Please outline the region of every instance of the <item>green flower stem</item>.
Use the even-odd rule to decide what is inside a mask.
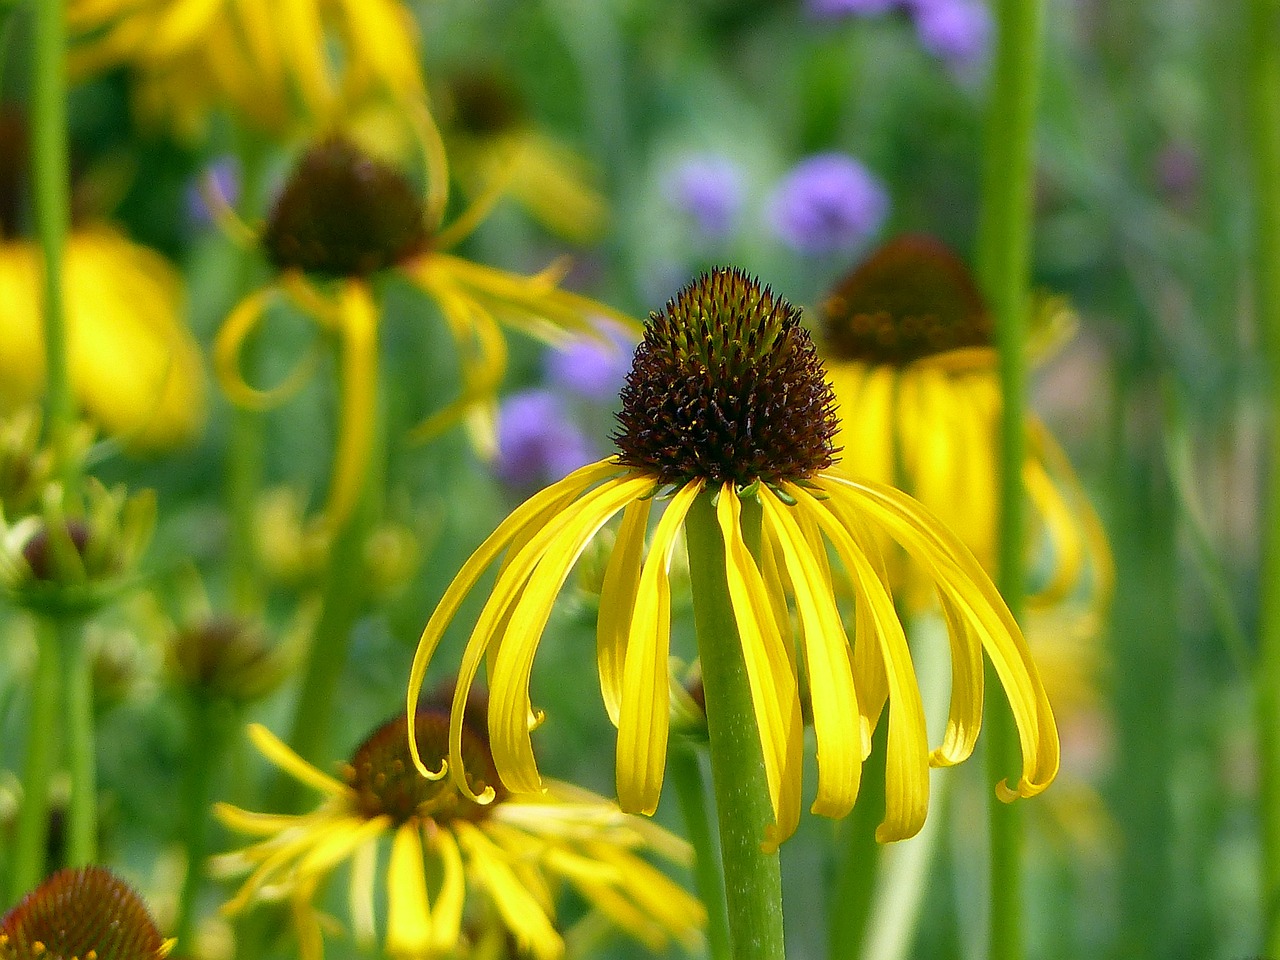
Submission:
[[[62,676],[60,642],[49,622],[41,621],[38,637],[37,658],[32,684],[27,749],[22,775],[23,797],[17,820],[16,837],[6,895],[9,903],[14,902],[36,885],[44,877],[49,823],[49,783],[55,762]]]
[[[183,831],[187,864],[174,933],[183,955],[198,956],[195,940],[196,905],[205,877],[205,862],[208,852],[210,832],[210,811],[215,775],[224,756],[231,733],[239,727],[233,708],[225,701],[216,700],[198,692],[192,694],[187,708],[188,747],[182,799]]]
[[[364,556],[368,535],[382,506],[385,434],[380,425],[374,429],[364,486],[360,500],[336,535],[331,546],[322,589],[323,607],[304,669],[289,745],[305,760],[324,769],[329,759],[329,734],[340,681],[347,664],[352,631],[370,597]],[[292,777],[281,777],[275,796],[282,810],[295,810],[305,795],[305,788]]]
[[[61,649],[60,659],[63,673],[62,683],[66,698],[65,711],[66,749],[71,785],[67,840],[67,866],[82,866],[96,862],[98,831],[94,708],[93,701],[92,666],[83,637],[83,622],[78,618],[62,616],[56,619],[54,625]]]
[[[1025,587],[1021,467],[1024,461],[1025,317],[1027,311],[1032,223],[1034,133],[1040,62],[1042,0],[998,0],[998,31],[987,121],[977,259],[978,272],[996,320],[1002,394],[999,565],[999,587],[1016,618],[1021,616]],[[992,800],[990,815],[990,909],[989,954],[995,960],[1020,957],[1024,953],[1022,910],[1022,834],[1020,809]],[[1005,702],[992,698],[986,712],[986,745],[990,774],[998,780],[1014,775],[1018,764],[1018,740],[1012,716]],[[997,688],[993,672],[988,666],[991,690]]]
[[[717,807],[732,956],[735,960],[783,960],[784,950],[780,867],[778,855],[761,850],[766,828],[773,816],[753,706],[726,576],[723,542],[710,492],[704,492],[695,499],[686,521],[691,587],[706,703],[712,774]],[[757,500],[743,499],[742,529],[749,548],[757,553],[761,534],[761,509]]]
[[[1246,85],[1256,220],[1254,272],[1255,290],[1254,305],[1266,344],[1272,402],[1272,433],[1268,517],[1264,534],[1264,574],[1262,582],[1256,708],[1260,762],[1260,818],[1262,837],[1263,952],[1273,955],[1280,952],[1280,32],[1280,0],[1252,0],[1248,5],[1248,76]]]
[[[693,744],[677,743],[670,749],[668,757],[669,774],[675,786],[685,825],[685,834],[694,850],[693,872],[696,890],[707,911],[708,919],[707,933],[708,953],[711,960],[730,960],[730,951],[723,879],[707,808],[705,785],[697,749]]]
[[[873,733],[871,754],[862,766],[862,778],[855,807],[851,815],[838,825],[842,849],[837,865],[834,891],[828,906],[829,957],[833,960],[857,960],[864,955],[867,938],[867,923],[870,916],[877,886],[878,866],[883,849],[875,839],[875,832],[885,815],[885,767],[888,723],[881,722]]]
[[[45,411],[47,432],[54,449],[64,481],[73,481],[74,468],[71,446],[75,421],[75,404],[70,383],[63,295],[63,262],[69,218],[69,179],[66,134],[65,24],[63,0],[36,0],[33,5],[32,149],[32,177],[36,225],[44,260],[44,321],[46,373]]]
[[[262,599],[256,542],[255,513],[264,470],[265,433],[262,414],[237,407],[233,409],[228,449],[226,487],[229,521],[228,552],[232,604],[237,611],[253,615],[260,610]],[[254,224],[261,212],[262,182],[266,168],[265,150],[255,139],[242,135],[238,157],[242,172],[239,216],[247,223]],[[240,251],[234,288],[237,298],[255,286],[261,267],[256,251]],[[242,352],[241,365],[246,375],[251,381],[259,352],[256,337],[250,337]]]

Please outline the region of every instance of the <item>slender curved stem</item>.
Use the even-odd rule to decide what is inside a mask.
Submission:
[[[692,504],[686,522],[691,587],[706,703],[712,772],[718,816],[732,956],[735,960],[783,960],[784,952],[780,865],[777,854],[762,851],[765,829],[772,816],[763,759],[740,642],[727,584],[723,543],[710,493],[703,491]],[[748,547],[757,552],[762,531],[759,501],[744,497],[741,522]]]
[[[1256,688],[1256,718],[1260,765],[1259,811],[1262,853],[1262,906],[1265,954],[1280,954],[1280,3],[1275,0],[1252,0],[1248,5],[1248,81],[1246,85],[1256,220],[1254,275],[1259,326],[1266,342],[1270,379],[1272,428],[1268,517],[1264,531],[1262,592]]]
[[[17,820],[16,837],[6,894],[10,904],[34,887],[44,875],[47,848],[49,816],[49,782],[56,759],[56,747],[59,739],[55,732],[58,721],[62,675],[60,643],[51,624],[42,621],[38,636],[37,660],[32,686],[27,748],[22,777],[23,797]]]
[[[708,953],[711,960],[730,960],[730,951],[723,877],[707,810],[705,785],[697,749],[693,744],[682,743],[671,746],[668,757],[668,771],[676,789],[685,825],[685,834],[693,848],[695,860],[693,866],[695,887],[707,911],[708,921],[707,931]]]
[[[977,251],[977,268],[996,321],[1002,391],[999,568],[998,585],[1015,616],[1020,616],[1025,592],[1022,465],[1024,460],[1025,325],[1028,297],[1032,221],[1034,133],[1040,63],[1042,0],[1001,0],[997,3],[998,31],[986,133],[982,203]],[[1007,960],[1023,955],[1021,810],[992,801],[990,813],[990,909],[989,952],[993,960]],[[985,737],[990,774],[1001,780],[1018,768],[1018,738],[1008,705],[993,698],[987,709]]]

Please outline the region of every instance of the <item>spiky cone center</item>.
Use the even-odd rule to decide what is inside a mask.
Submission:
[[[0,960],[161,960],[172,945],[162,937],[140,896],[106,868],[92,866],[59,871],[26,896],[0,922]]]
[[[293,171],[270,214],[262,241],[274,267],[333,277],[363,277],[395,264],[423,250],[429,243],[420,197],[404,176],[392,166],[369,157],[347,138],[335,135],[322,140],[306,152]]]
[[[805,479],[832,465],[837,426],[834,395],[810,336],[800,322],[800,311],[739,269],[718,268],[689,284],[659,312],[651,313],[621,394],[621,409],[614,438],[621,462],[655,475],[662,483],[681,483],[700,478],[716,485]]]
[[[492,137],[505,133],[520,125],[525,115],[525,107],[517,90],[497,74],[482,70],[462,71],[449,80],[448,96],[454,125],[459,131],[474,137]]]
[[[370,818],[387,815],[397,824],[428,818],[438,823],[462,819],[476,821],[488,815],[492,807],[471,801],[458,790],[451,777],[433,780],[423,777],[416,768],[409,749],[405,715],[401,716],[381,726],[359,747],[343,772],[348,785],[355,792],[360,815]],[[462,732],[462,756],[470,785],[477,794],[492,785],[499,801],[505,796],[485,737],[464,725]],[[419,754],[429,767],[438,767],[448,754],[449,713],[424,707],[417,712],[415,726]]]
[[[837,283],[822,305],[822,327],[828,358],[840,361],[859,361],[873,364],[904,365],[938,354],[969,347],[991,347],[993,340],[993,322],[970,271],[954,252],[930,236],[908,235],[891,240]]]
[[[246,703],[266,694],[283,679],[284,669],[280,658],[258,626],[243,619],[227,616],[215,616],[182,629],[174,635],[170,649],[170,664],[175,677],[185,685],[204,694]]]

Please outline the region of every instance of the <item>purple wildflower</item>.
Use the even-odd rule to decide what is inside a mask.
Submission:
[[[604,402],[616,400],[630,367],[635,343],[614,326],[602,329],[608,343],[592,338],[577,339],[562,349],[549,351],[546,356],[545,368],[548,378],[558,386],[591,400]]]
[[[570,419],[561,398],[549,391],[536,389],[513,394],[506,398],[499,409],[497,425],[498,452],[495,470],[502,480],[516,487],[537,487],[558,480],[594,459],[581,432]]]
[[[667,192],[673,205],[691,217],[703,235],[713,238],[725,237],[732,233],[742,209],[745,196],[744,177],[739,165],[727,157],[719,154],[709,153],[690,157],[677,166],[667,178]]]
[[[798,163],[783,179],[771,195],[768,206],[769,220],[775,232],[786,245],[800,253],[814,255],[846,250],[868,239],[878,231],[887,215],[889,204],[887,193],[881,182],[855,159],[841,153],[825,153],[812,156]]]
[[[919,40],[925,50],[953,67],[962,67],[982,61],[988,52],[994,26],[987,6],[980,0],[912,0],[912,11]]]

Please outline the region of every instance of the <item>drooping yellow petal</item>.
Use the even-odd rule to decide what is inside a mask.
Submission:
[[[509,515],[466,561],[435,608],[421,636],[411,669],[406,698],[406,707],[409,720],[409,745],[415,764],[423,775],[438,779],[444,771],[429,771],[419,756],[414,728],[417,704],[428,666],[444,632],[466,595],[500,553],[517,537],[527,530],[539,526],[542,519],[555,514],[594,484],[618,472],[621,468],[613,461],[607,460],[585,466],[530,498]]]
[[[616,773],[619,804],[624,811],[651,814],[656,810],[664,774],[669,726],[668,662],[670,634],[670,590],[668,574],[673,547],[688,510],[703,486],[701,479],[686,484],[672,498],[657,525],[642,571],[627,643],[616,749]]]
[[[500,638],[490,683],[489,726],[494,763],[507,787],[518,792],[533,792],[541,789],[529,734],[529,682],[533,659],[555,599],[586,544],[610,518],[653,486],[650,477],[632,475],[603,484],[578,502],[563,528],[543,545],[534,540],[521,552],[534,554],[536,564]]]
[[[634,611],[641,570],[644,545],[652,498],[633,501],[626,506],[616,539],[605,570],[600,594],[597,624],[597,661],[602,695],[610,720],[616,728],[619,722],[623,671],[628,633]]]
[[[442,830],[435,833],[431,842],[441,861],[442,867],[442,882],[432,914],[433,946],[436,951],[446,953],[456,947],[459,940],[466,892],[464,866],[457,842],[452,833]]]
[[[741,504],[731,482],[720,489],[717,516],[725,547],[726,579],[740,639],[758,728],[775,823],[767,827],[764,848],[771,852],[794,832],[799,822],[803,733],[797,679],[777,624],[765,582],[743,539],[740,520]]]
[[[340,410],[332,480],[321,520],[329,530],[335,532],[343,525],[358,501],[364,486],[377,416],[377,311],[368,287],[360,281],[350,281],[343,284],[340,296],[339,369]]]
[[[854,582],[856,600],[868,606],[883,659],[889,692],[889,727],[886,757],[886,814],[875,836],[882,843],[914,836],[924,824],[928,808],[928,745],[923,706],[904,631],[888,592],[864,553],[825,505],[798,486],[786,485],[786,491],[805,507],[832,543]],[[815,727],[818,707],[816,690],[814,697]],[[820,770],[824,755],[819,746]]]
[[[353,855],[351,864],[348,897],[355,939],[362,948],[368,949],[374,946],[377,934],[375,918],[375,890],[377,871],[377,844],[369,843],[358,847]]]
[[[213,344],[214,369],[223,390],[233,402],[248,409],[266,410],[278,405],[296,394],[312,373],[317,359],[314,353],[307,354],[276,387],[264,390],[253,387],[245,381],[240,369],[241,355],[247,340],[264,318],[268,304],[277,292],[274,287],[265,287],[245,297],[230,313],[218,331]]]
[[[395,832],[387,872],[387,898],[388,904],[386,950],[389,955],[398,958],[418,958],[430,955],[433,945],[432,926],[420,829],[415,820],[400,826]]]
[[[328,795],[337,796],[344,794],[348,789],[345,784],[323,773],[302,758],[264,726],[253,722],[247,728],[249,736],[254,745],[270,762],[302,783]]]
[[[1042,791],[1057,774],[1060,752],[1057,730],[1044,688],[1024,638],[995,587],[968,549],[917,502],[891,487],[852,480],[836,474],[824,474],[824,488],[836,496],[852,497],[858,509],[870,512],[914,558],[937,571],[939,589],[945,590],[974,628],[1003,685],[1018,728],[1023,758],[1023,773],[1013,791],[1003,782],[996,790],[1004,800],[1016,795],[1031,796]]]

